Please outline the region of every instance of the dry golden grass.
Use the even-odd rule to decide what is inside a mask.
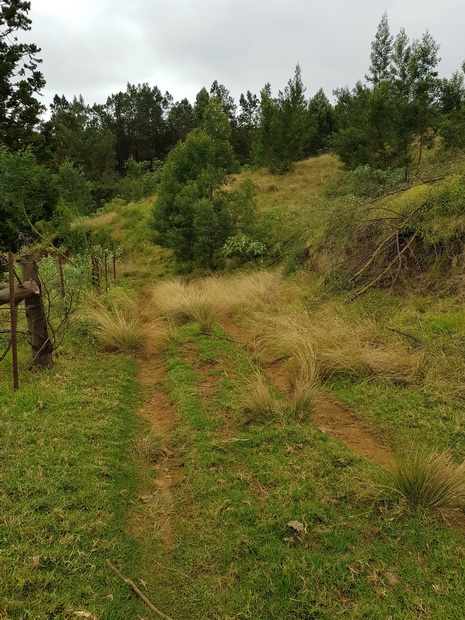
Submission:
[[[90,295],[87,316],[94,323],[99,341],[105,350],[129,354],[142,352],[146,356],[151,355],[158,347],[165,334],[160,325],[152,320],[140,307],[138,302],[121,289],[116,288],[110,290],[108,294],[100,298]]]
[[[422,448],[413,450],[408,454],[397,458],[392,468],[393,480],[393,487],[399,493],[413,506],[433,509],[448,508],[465,508],[465,462],[459,465],[453,462],[447,453],[429,452]]]
[[[116,211],[109,211],[111,212],[102,213],[94,216],[82,217],[71,223],[71,229],[82,227],[90,229],[96,229],[105,225],[109,224],[113,222],[117,216]]]
[[[251,344],[255,344],[258,354],[266,361],[285,356],[290,358],[284,363],[288,371],[290,388],[294,390],[297,384],[317,387],[320,382],[336,374],[375,376],[395,381],[410,382],[418,376],[423,358],[422,354],[409,348],[403,341],[390,336],[369,319],[350,316],[341,303],[321,301],[321,287],[316,283],[313,288],[284,278],[280,271],[263,271],[227,277],[211,277],[187,283],[179,279],[161,282],[152,288],[151,296],[155,312],[176,324],[189,321],[198,323],[201,331],[210,332],[222,318],[234,314],[241,322]],[[312,302],[312,289],[315,297]]]
[[[328,183],[337,183],[344,175],[341,162],[335,155],[325,154],[295,163],[291,171],[284,175],[272,175],[264,169],[256,171],[244,171],[237,177],[239,181],[245,179],[251,179],[259,189],[258,200],[259,206],[273,207],[300,207],[309,196],[316,196],[327,187]]]
[[[181,323],[190,321],[198,323],[200,330],[210,332],[228,307],[228,302],[225,288],[220,286],[215,277],[207,280],[201,280],[189,283],[185,283],[178,279],[166,281],[154,286],[151,292],[154,308],[161,316],[175,323]]]
[[[304,380],[316,383],[335,374],[369,375],[406,382],[412,381],[419,371],[423,355],[415,351],[411,351],[398,341],[382,339],[376,326],[368,320],[358,320],[347,318],[337,305],[327,303],[314,313],[300,312],[288,315],[256,317],[256,331],[255,336],[259,351],[265,358],[289,355],[290,359],[287,363],[290,383]]]
[[[295,419],[304,421],[309,419],[315,408],[320,395],[320,388],[318,383],[313,381],[307,381],[303,378],[301,378],[296,381],[292,395],[289,401],[289,408],[291,416]]]
[[[272,392],[264,376],[258,372],[254,372],[251,378],[245,383],[243,392],[239,402],[239,407],[244,417],[244,423],[261,423],[279,419],[282,414],[282,409],[281,405]]]

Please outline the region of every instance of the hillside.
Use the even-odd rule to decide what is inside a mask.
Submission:
[[[3,445],[6,454],[14,450],[17,458],[5,460],[8,499],[4,518],[11,524],[29,515],[28,540],[18,541],[11,531],[2,578],[10,587],[2,602],[8,618],[75,617],[77,613],[99,618],[146,617],[147,609],[108,568],[108,559],[130,578],[159,609],[177,619],[211,618],[460,617],[462,606],[465,517],[464,430],[465,315],[461,288],[464,184],[459,161],[449,162],[449,174],[438,174],[439,163],[430,160],[428,174],[409,185],[374,187],[344,171],[335,157],[327,155],[299,162],[286,176],[247,169],[229,181],[228,191],[245,180],[253,182],[262,231],[267,228],[267,253],[255,259],[227,259],[214,274],[203,269],[187,276],[172,276],[178,268],[170,252],[152,244],[153,197],[129,204],[115,200],[95,215],[74,221],[69,234],[77,245],[83,238],[96,252],[118,248],[117,281],[106,293],[84,297],[53,369],[38,381],[30,374],[18,397],[11,392],[6,371],[0,379],[12,414],[4,424]],[[51,533],[57,531],[70,556],[65,563]],[[28,617],[21,601],[27,591]],[[22,376],[27,372],[23,348]],[[14,491],[22,475],[21,494]],[[69,264],[66,278],[78,267]]]

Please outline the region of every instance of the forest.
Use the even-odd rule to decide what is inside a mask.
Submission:
[[[0,1],[0,619],[181,620],[384,618],[396,620],[462,618],[465,593],[465,309],[465,65],[449,78],[439,77],[439,45],[428,31],[414,40],[403,29],[393,35],[385,12],[367,49],[367,73],[353,86],[307,95],[299,63],[286,85],[265,84],[259,93],[245,92],[237,103],[220,80],[200,89],[194,100],[177,100],[153,84],[130,84],[98,105],[56,94],[48,109],[38,100],[45,84],[39,47],[20,41],[23,33],[34,29],[28,0]]]

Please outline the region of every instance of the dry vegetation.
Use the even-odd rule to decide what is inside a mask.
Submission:
[[[104,350],[128,354],[135,353],[140,353],[146,356],[150,356],[164,338],[164,329],[151,312],[149,308],[143,308],[139,302],[124,290],[119,288],[113,288],[103,297],[90,296],[87,317],[95,326],[98,339]]]
[[[393,486],[412,506],[434,509],[465,508],[465,462],[459,465],[452,460],[449,454],[436,452],[431,453],[422,448],[415,448],[405,455],[398,457],[393,467]]]
[[[370,319],[350,316],[340,303],[323,300],[319,283],[291,281],[282,277],[281,271],[263,271],[228,277],[211,277],[189,282],[176,279],[159,283],[151,289],[153,310],[174,325],[191,321],[198,324],[200,332],[213,333],[216,324],[228,326],[232,319],[241,325],[242,340],[246,340],[261,364],[278,364],[284,373],[287,385],[285,393],[288,398],[286,409],[293,418],[302,420],[311,415],[324,383],[336,374],[381,378],[408,384],[421,376],[423,354],[411,348],[403,339],[383,331]],[[241,405],[247,420],[276,418],[282,413],[262,374],[257,372],[246,385],[244,401]]]

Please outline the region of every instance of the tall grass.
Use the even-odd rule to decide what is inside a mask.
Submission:
[[[310,418],[316,406],[321,391],[318,383],[314,381],[307,381],[301,378],[295,384],[293,391],[289,400],[289,408],[291,416],[293,419],[304,421]]]
[[[423,448],[417,448],[407,454],[397,458],[392,468],[394,489],[404,497],[411,506],[434,509],[445,508],[465,508],[465,462],[459,465],[453,462],[448,453],[430,452]]]
[[[263,335],[258,340],[265,356],[272,354],[279,356],[290,355],[288,366],[291,381],[299,379],[303,372],[311,381],[322,380],[336,374],[363,375],[376,375],[377,377],[406,382],[412,381],[418,373],[423,355],[407,348],[396,340],[387,340],[373,323],[367,320],[348,319],[337,305],[327,303],[313,313],[299,312],[287,315],[257,317],[256,322]]]
[[[95,326],[98,339],[104,350],[129,354],[146,351],[153,346],[153,340],[161,336],[162,332],[160,328],[146,317],[138,302],[122,289],[114,288],[103,298],[91,297],[89,302],[88,317]]]
[[[153,307],[160,315],[177,324],[189,321],[198,323],[201,331],[210,332],[221,319],[233,315],[241,322],[251,343],[255,343],[259,352],[265,358],[288,357],[286,364],[291,389],[298,383],[301,392],[303,384],[316,388],[318,383],[336,374],[373,376],[408,383],[417,378],[422,362],[422,354],[409,348],[405,343],[382,332],[378,325],[368,319],[350,316],[340,303],[322,300],[321,287],[314,289],[315,299],[311,299],[312,289],[299,282],[285,279],[280,271],[263,271],[226,277],[211,277],[187,283],[178,279],[162,282],[152,288]]]
[[[218,288],[216,277],[208,280],[201,280],[190,283],[186,283],[178,279],[167,281],[154,286],[151,291],[154,308],[161,316],[177,324],[191,321],[198,323],[201,331],[211,332],[214,326],[219,320],[227,305],[227,298],[223,290],[215,290],[215,284]]]
[[[245,384],[239,402],[239,407],[244,417],[244,423],[261,423],[275,420],[280,418],[282,413],[282,408],[272,392],[266,378],[261,374],[257,370]]]

